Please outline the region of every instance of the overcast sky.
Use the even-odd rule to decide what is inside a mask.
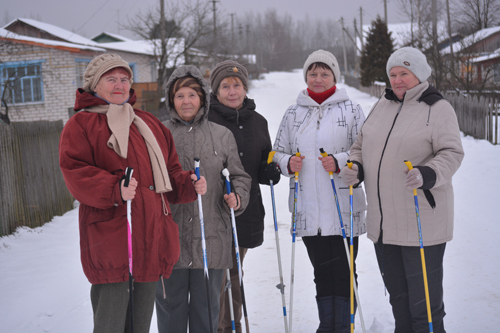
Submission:
[[[84,36],[90,38],[103,31],[122,34],[131,38],[135,37],[124,30],[118,31],[118,20],[125,23],[128,16],[133,16],[140,10],[145,10],[158,4],[160,0],[86,0],[82,1],[70,0],[13,0],[3,1],[0,22],[1,26],[5,25],[7,19],[12,20],[16,18],[31,18],[56,25]],[[357,18],[359,24],[360,7],[363,7],[363,24],[369,24],[379,13],[382,18],[384,14],[384,7],[383,0],[221,0],[216,3],[218,10],[226,14],[233,13],[243,16],[247,12],[264,12],[269,8],[275,8],[279,14],[289,14],[295,19],[300,19],[308,15],[310,19],[319,18],[327,18],[338,19],[342,16],[349,27],[353,25],[353,18]],[[398,23],[406,20],[398,12],[396,4],[397,0],[388,0],[388,17],[389,23]]]

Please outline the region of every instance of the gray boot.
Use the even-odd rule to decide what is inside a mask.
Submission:
[[[317,333],[334,333],[334,321],[335,317],[334,308],[334,296],[326,296],[320,297],[316,296],[316,298],[318,309],[319,318],[320,320],[320,324],[316,332]]]
[[[350,315],[350,298],[343,297],[339,296],[334,296],[334,305],[335,311],[334,309],[335,316],[334,321],[334,331],[332,332],[339,333],[349,333],[350,331],[351,318]],[[357,305],[354,301],[354,314],[356,313]]]

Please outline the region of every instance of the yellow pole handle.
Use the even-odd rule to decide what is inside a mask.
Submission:
[[[320,155],[323,157],[327,157],[328,155],[328,153],[327,152],[322,149],[324,148],[320,148]],[[329,172],[329,175],[332,176],[333,174],[333,172]]]
[[[353,163],[351,162],[347,162],[347,167],[348,165],[349,169],[352,169]],[[350,195],[353,195],[353,186],[351,186],[353,185],[349,186]]]
[[[268,156],[267,163],[268,164],[270,164],[271,163],[276,152],[277,151],[270,151]]]
[[[404,162],[406,166],[407,166],[409,170],[412,170],[413,168],[411,161],[405,160]],[[413,189],[413,192],[414,196],[417,196],[417,190],[415,189]]]
[[[297,151],[295,154],[295,156],[300,157],[301,156],[300,152]],[[299,173],[300,172],[295,172],[295,179],[298,179]]]

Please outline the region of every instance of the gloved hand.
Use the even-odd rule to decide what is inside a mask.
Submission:
[[[360,182],[358,178],[358,171],[359,171],[357,163],[353,163],[352,168],[351,170],[348,166],[346,166],[342,168],[340,173],[340,177],[347,186],[353,186],[359,183]]]
[[[272,183],[276,185],[279,181],[281,176],[281,171],[279,166],[276,162],[272,162],[270,163],[265,165],[264,170],[264,176],[268,179],[274,182]]]
[[[405,186],[410,189],[415,189],[420,188],[423,184],[423,177],[419,169],[418,168],[414,168],[411,170],[406,169],[405,172],[407,175],[406,179]]]

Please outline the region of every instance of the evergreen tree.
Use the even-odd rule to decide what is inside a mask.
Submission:
[[[365,43],[360,62],[361,78],[361,84],[364,86],[369,86],[376,81],[386,82],[387,86],[390,85],[386,70],[386,66],[388,58],[394,51],[393,41],[391,37],[392,32],[388,32],[387,24],[377,15],[376,21],[372,21],[372,25],[369,32]]]

